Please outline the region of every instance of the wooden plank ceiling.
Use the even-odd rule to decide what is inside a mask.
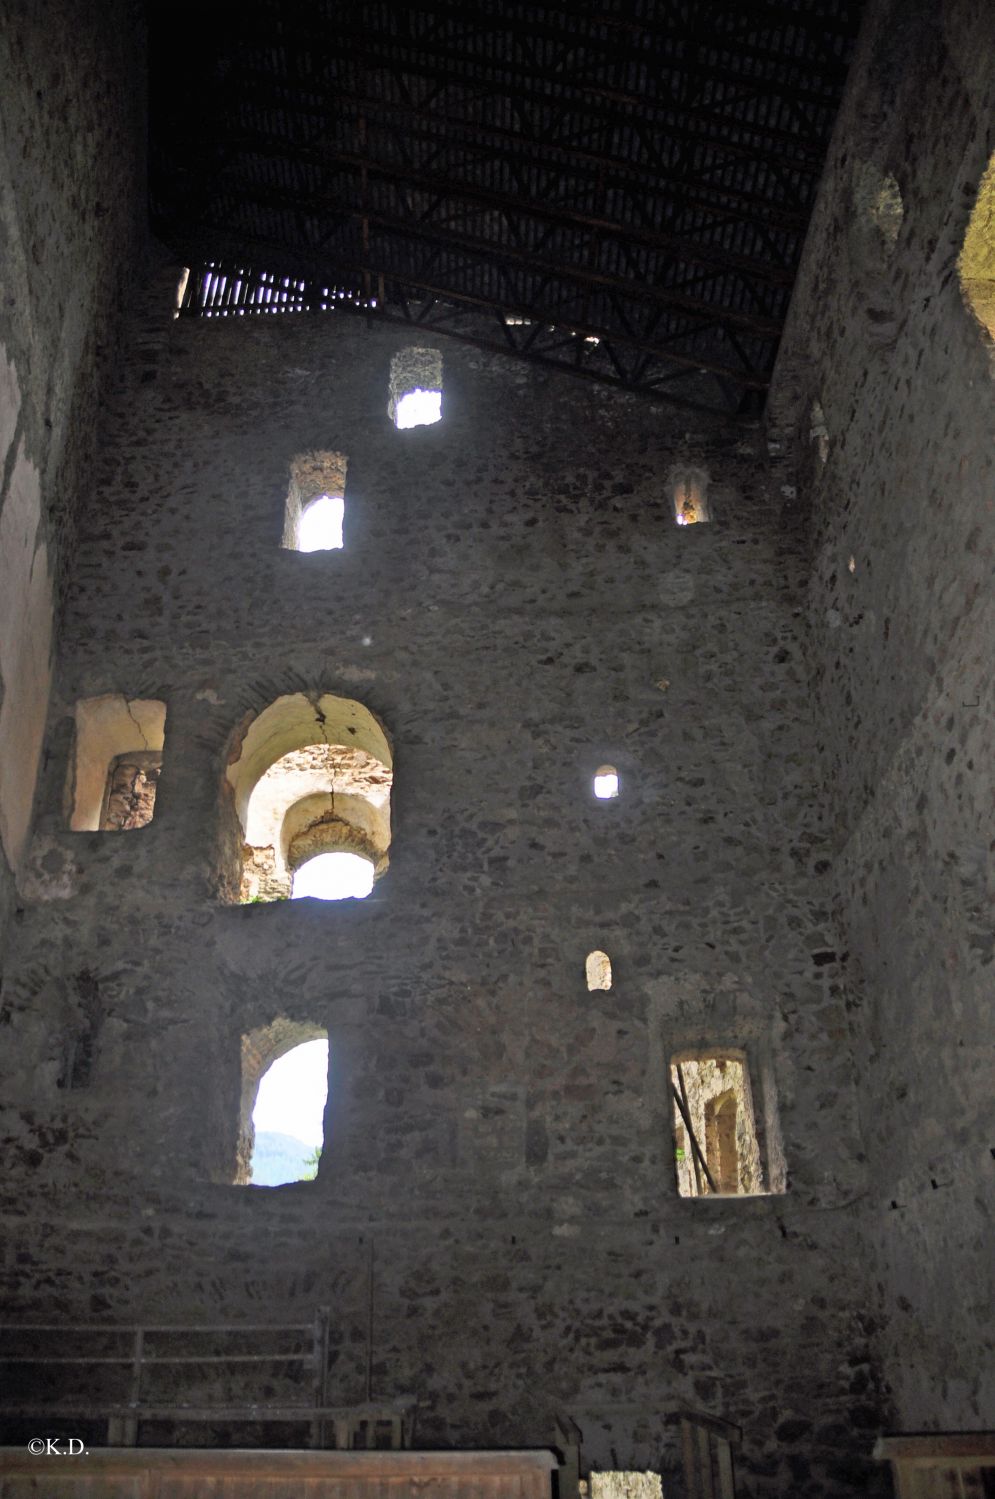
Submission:
[[[578,0],[536,5],[507,0],[308,0],[246,0],[237,8],[159,2],[151,14],[151,199],[154,230],[192,270],[182,310],[216,316],[290,311],[347,312],[403,321],[657,397],[749,416],[762,406],[857,28],[862,0]]]

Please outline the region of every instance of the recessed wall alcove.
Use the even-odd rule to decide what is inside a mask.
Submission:
[[[66,787],[69,824],[71,831],[123,831],[141,828],[152,821],[159,775],[162,763],[166,714],[165,702],[151,699],[129,699],[117,692],[78,700],[76,704],[74,745]]]

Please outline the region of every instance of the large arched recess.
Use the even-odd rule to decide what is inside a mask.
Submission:
[[[289,846],[292,840],[312,845],[311,852],[342,847],[368,855],[379,873],[386,867],[386,851],[390,841],[389,802],[394,758],[389,738],[379,719],[360,702],[330,693],[297,692],[277,698],[246,725],[230,750],[225,777],[238,823],[237,841],[241,848],[241,869],[226,869],[223,887],[231,900],[278,899],[289,890]],[[260,895],[246,894],[246,870],[252,887],[253,865],[261,883]]]

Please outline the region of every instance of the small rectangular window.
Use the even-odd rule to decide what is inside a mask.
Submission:
[[[771,1186],[766,1179],[762,1157],[761,1143],[746,1056],[742,1051],[724,1049],[708,1052],[680,1053],[671,1058],[670,1085],[673,1118],[675,1162],[679,1194],[684,1197],[760,1195],[772,1190],[783,1190],[783,1185]]]
[[[315,451],[300,455],[292,461],[284,527],[283,546],[291,550],[310,552],[342,549],[344,545],[343,527],[344,523],[347,458],[339,452]]]
[[[442,417],[442,355],[430,348],[410,347],[395,354],[391,360],[388,412],[398,430],[437,423]]]

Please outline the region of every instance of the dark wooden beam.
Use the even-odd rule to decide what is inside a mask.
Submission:
[[[559,285],[579,290],[588,287],[611,292],[616,298],[664,308],[697,319],[719,319],[763,339],[777,342],[783,328],[780,321],[685,293],[678,288],[665,288],[564,264],[500,246],[493,246],[446,231],[428,229],[398,221],[393,232],[399,236],[409,236],[440,250],[458,251],[497,268],[512,262],[525,271],[545,276]],[[400,278],[407,276],[409,263],[395,264],[377,259],[375,239],[367,238],[363,243],[371,258],[368,263],[381,273]],[[350,218],[368,227],[384,221],[380,215],[358,209],[349,214]],[[267,203],[293,202],[293,195],[270,188],[263,197]],[[326,252],[333,258],[337,253],[325,240]],[[712,274],[723,275],[729,268],[718,266]],[[411,262],[411,275],[420,274]]]
[[[553,210],[529,200],[469,187],[432,176],[416,175],[345,152],[331,153],[335,161],[356,170],[365,169],[372,176],[437,192],[448,200],[456,198],[543,219],[552,219],[564,225],[577,224],[587,229],[596,228],[630,241],[638,236],[626,227],[564,210]],[[236,195],[240,202],[252,202],[290,208],[299,203],[299,197],[289,189],[266,187],[228,175],[224,192]],[[781,325],[735,309],[723,309],[723,315],[765,337],[780,337]],[[711,316],[716,312],[714,304],[654,289],[651,300],[669,303],[683,311]],[[333,215],[357,217],[357,209],[343,205],[340,199],[324,194],[310,197],[312,209],[324,208]],[[566,279],[581,281],[590,278],[590,273],[557,263],[560,274]],[[654,241],[663,248],[671,248],[675,237],[663,235],[651,236],[645,230],[637,238],[644,242]],[[731,260],[717,262],[717,273],[740,270]],[[446,242],[446,232],[440,229],[430,236],[442,243]],[[546,270],[551,263],[534,260],[535,269]],[[500,257],[506,247],[496,245],[490,253]],[[372,211],[361,207],[358,212],[372,218]],[[510,249],[507,258],[515,258]]]
[[[573,333],[580,337],[596,337],[607,342],[656,356],[667,362],[693,371],[713,374],[754,389],[765,390],[769,382],[765,375],[753,368],[737,369],[707,356],[664,349],[639,335],[595,322],[585,326],[572,319],[557,320],[548,307],[523,305],[506,308],[507,313],[524,317],[539,328],[555,323],[558,331]],[[496,307],[495,300],[458,290],[407,272],[386,274],[381,268],[337,259],[324,266],[283,270],[281,274],[314,276],[326,284],[334,284],[340,277],[361,288],[369,277],[374,282],[383,275],[388,302],[396,296],[396,290],[412,288],[443,303],[452,303],[493,314]],[[250,236],[239,236],[237,242],[233,240],[228,229],[217,226],[215,255],[232,255],[243,264],[255,258],[255,250],[277,267],[282,255],[286,267],[293,252],[261,240],[251,248],[243,242]],[[186,242],[187,252],[197,248],[191,259],[202,262],[212,257],[203,252],[211,237],[210,226],[198,226]],[[711,307],[710,316],[716,319],[716,311]]]

